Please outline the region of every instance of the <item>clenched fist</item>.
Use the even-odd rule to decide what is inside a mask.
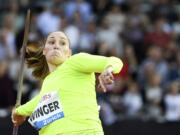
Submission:
[[[15,107],[12,111],[11,118],[14,125],[14,126],[18,126],[22,124],[26,119],[26,117],[21,115],[16,114],[15,109]]]

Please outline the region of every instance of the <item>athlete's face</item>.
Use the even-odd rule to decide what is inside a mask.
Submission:
[[[45,56],[48,64],[49,63],[53,65],[57,65],[61,64],[67,59],[71,56],[71,50],[69,46],[69,42],[67,36],[62,32],[52,32],[54,33],[50,33],[47,38],[43,52],[43,53]]]

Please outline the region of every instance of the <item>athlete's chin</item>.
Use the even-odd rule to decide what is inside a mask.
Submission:
[[[64,61],[65,60],[58,57],[54,57],[53,59],[52,57],[51,64],[55,65],[59,65],[63,63]]]

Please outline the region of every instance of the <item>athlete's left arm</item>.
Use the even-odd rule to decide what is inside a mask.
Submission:
[[[108,57],[96,55],[93,55],[85,53],[81,53],[77,54],[73,56],[72,57],[68,62],[69,65],[70,63],[70,66],[76,70],[80,71],[81,72],[90,73],[92,72],[101,73],[106,69],[109,67],[112,67],[112,72],[116,74],[117,73],[119,73],[123,66],[123,64],[121,60],[119,58],[115,57],[111,56],[113,57]]]

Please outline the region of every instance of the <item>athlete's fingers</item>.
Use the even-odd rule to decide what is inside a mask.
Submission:
[[[109,76],[113,81],[114,79],[112,72],[110,72],[107,70],[102,73],[104,76]]]
[[[11,118],[13,123],[15,123],[16,122],[14,116],[15,112],[15,108],[12,109]]]
[[[103,79],[102,80],[101,76],[100,74],[99,79],[100,87],[102,88],[103,92],[106,92],[106,88],[104,84]]]
[[[105,84],[109,84],[113,83],[113,78],[112,80],[111,76],[107,76],[104,78],[103,79],[105,83]]]
[[[100,88],[104,91],[102,92],[106,92],[106,88],[104,84],[104,82],[102,78],[102,77],[99,78],[99,82]]]
[[[110,79],[107,80],[107,79],[103,82],[105,82],[105,85],[109,85],[113,83],[114,81]]]
[[[110,73],[108,74],[102,74],[101,78],[102,78],[105,85],[110,84],[114,83],[113,82],[113,78],[114,79],[112,74]]]
[[[114,78],[111,70],[107,69],[100,74],[98,80],[99,78],[99,86],[97,87],[100,87],[103,91],[104,92],[108,91],[106,89],[106,85],[112,84],[114,81],[113,82]]]
[[[108,72],[108,76],[109,76],[111,80],[114,80],[113,74],[110,72]]]

